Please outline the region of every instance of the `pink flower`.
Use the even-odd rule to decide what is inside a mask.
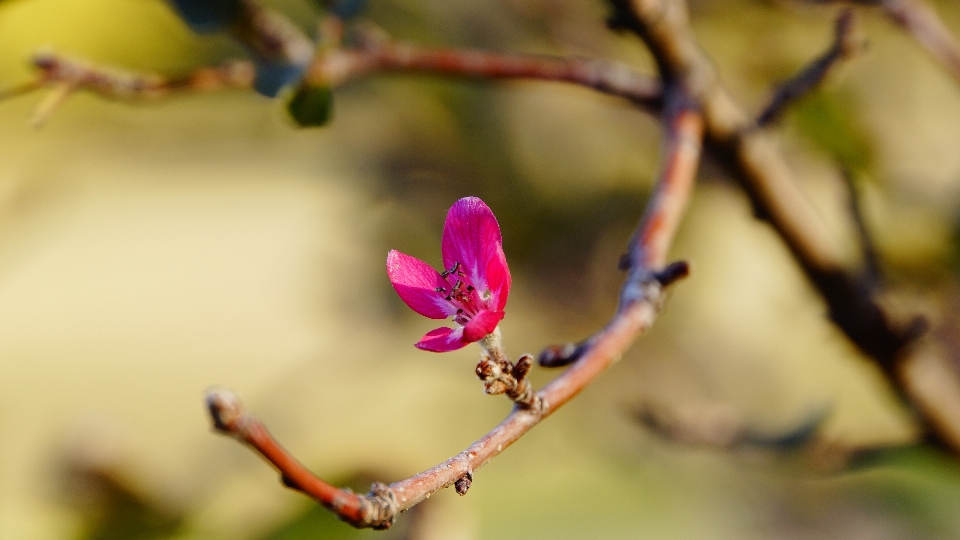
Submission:
[[[483,201],[475,197],[466,197],[457,201],[448,212],[442,237],[441,250],[445,271],[440,273],[421,260],[393,250],[388,253],[387,270],[391,283],[400,297],[411,309],[428,318],[444,319],[452,315],[458,327],[454,329],[443,327],[428,332],[415,346],[426,351],[443,352],[455,350],[482,339],[495,331],[502,318],[511,283],[511,278],[502,247],[501,233],[495,216]]]

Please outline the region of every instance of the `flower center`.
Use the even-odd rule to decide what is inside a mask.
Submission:
[[[434,290],[442,295],[444,299],[458,308],[453,320],[458,324],[464,325],[481,311],[492,296],[491,291],[487,290],[480,294],[467,278],[462,269],[462,264],[456,261],[452,268],[441,273],[441,277],[450,285],[446,287],[438,287]]]

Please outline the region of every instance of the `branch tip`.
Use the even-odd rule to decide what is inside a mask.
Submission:
[[[829,49],[811,62],[792,78],[781,85],[774,94],[770,102],[756,119],[756,125],[762,127],[771,125],[780,119],[786,108],[811,92],[822,83],[840,62],[857,57],[866,49],[866,41],[859,29],[859,20],[854,11],[846,8],[837,17],[834,28],[834,40]]]
[[[661,270],[654,273],[654,278],[664,287],[666,287],[681,279],[688,277],[690,273],[690,266],[688,262],[682,260],[671,263]]]
[[[206,403],[215,429],[224,433],[233,433],[239,420],[245,415],[245,410],[238,396],[231,391],[223,388],[215,387],[208,390],[206,394]]]
[[[585,350],[584,344],[570,342],[560,345],[551,345],[547,347],[539,354],[538,363],[541,367],[551,368],[562,367],[569,365],[578,360]]]

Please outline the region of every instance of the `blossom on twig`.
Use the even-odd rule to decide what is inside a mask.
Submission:
[[[400,297],[411,309],[428,318],[441,319],[453,316],[458,328],[441,327],[427,333],[415,346],[421,349],[436,352],[452,351],[482,339],[495,331],[502,318],[511,283],[511,278],[503,250],[500,229],[495,216],[483,201],[475,197],[468,197],[458,200],[449,210],[444,227],[441,244],[442,258],[445,270],[438,272],[421,260],[392,249],[387,256],[387,270],[390,281]]]

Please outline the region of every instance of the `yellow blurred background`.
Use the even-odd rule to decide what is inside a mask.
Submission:
[[[486,83],[391,75],[373,77],[335,91],[335,121],[324,129],[296,130],[278,102],[239,90],[134,104],[75,95],[39,130],[27,126],[38,92],[0,103],[0,539],[32,539],[563,538],[737,539],[766,538],[960,538],[960,470],[947,456],[916,448],[879,453],[869,465],[826,473],[810,469],[800,450],[698,448],[667,440],[643,427],[633,414],[643,403],[700,416],[717,410],[772,438],[822,416],[821,436],[842,444],[891,446],[909,442],[916,429],[877,371],[826,321],[823,308],[772,231],[754,219],[744,195],[708,161],[673,254],[693,263],[693,276],[676,287],[656,328],[583,394],[478,473],[467,497],[442,491],[386,533],[352,531],[280,485],[273,470],[242,446],[211,432],[202,401],[207,386],[233,388],[294,454],[325,478],[365,489],[371,479],[390,482],[419,472],[458,452],[508,414],[508,400],[486,397],[473,373],[475,347],[437,356],[411,346],[433,323],[409,311],[392,291],[383,269],[387,249],[395,248],[439,265],[439,237],[446,210],[460,196],[480,195],[499,217],[515,284],[501,329],[512,356],[587,336],[612,314],[621,277],[615,264],[643,206],[657,162],[658,123],[623,103],[578,88],[542,83]],[[840,166],[854,171],[867,219],[885,263],[890,304],[950,325],[958,303],[956,238],[960,197],[960,86],[879,12],[865,11],[869,50],[795,108],[783,123],[781,144],[805,191],[856,259]],[[32,76],[27,59],[40,48],[130,69],[179,74],[243,52],[223,36],[194,36],[162,0],[0,0],[0,85],[16,85]],[[366,15],[397,38],[423,43],[616,59],[651,70],[641,44],[605,30],[603,2],[544,0],[372,1]],[[773,86],[830,45],[833,11],[784,2],[693,0],[694,28],[738,100],[757,112]],[[310,31],[316,17],[306,0],[269,1]],[[949,27],[960,34],[960,6],[944,0],[935,5]],[[540,385],[555,375],[537,367],[533,379]]]

